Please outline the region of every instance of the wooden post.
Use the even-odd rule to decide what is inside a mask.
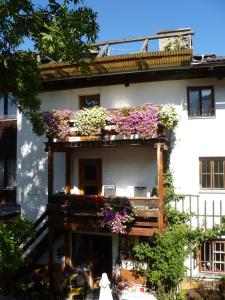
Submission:
[[[65,267],[66,269],[72,265],[71,262],[71,253],[70,249],[71,245],[71,231],[69,229],[65,229],[64,236],[64,246],[65,262]]]
[[[89,271],[89,284],[90,288],[93,288],[94,281],[93,274],[94,261],[93,258],[93,249],[94,251],[93,246],[93,236],[90,236],[89,239],[88,255],[89,265],[90,270]]]
[[[161,231],[164,227],[164,186],[164,181],[163,158],[163,144],[159,143],[157,143],[157,170],[158,188],[158,204],[159,214],[158,218],[159,228]]]
[[[49,269],[49,286],[51,290],[53,288],[54,278],[54,272],[53,268],[54,260],[53,243],[53,236],[54,232],[53,231],[52,224],[49,224],[48,242],[48,247],[49,253],[48,251],[49,259],[48,267]]]
[[[53,166],[53,151],[51,146],[49,146],[48,151],[48,202],[51,202],[49,201],[51,197],[53,194],[53,171],[54,173]]]
[[[71,153],[70,151],[66,151],[66,188],[65,192],[66,194],[70,194],[71,188]]]

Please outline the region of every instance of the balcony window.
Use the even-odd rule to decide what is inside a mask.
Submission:
[[[187,90],[188,96],[187,94],[188,100],[188,115],[191,117],[205,117],[214,116],[215,111],[214,110],[214,100],[213,87],[189,87]]]
[[[0,119],[15,119],[17,114],[17,107],[14,103],[13,100],[13,96],[10,94],[3,96],[2,94],[0,97]]]
[[[225,187],[225,162],[225,158],[201,158],[200,161],[200,187],[203,189],[224,189]]]

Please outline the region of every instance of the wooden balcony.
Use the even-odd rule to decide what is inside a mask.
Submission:
[[[78,148],[89,148],[96,147],[94,148],[105,147],[112,147],[135,146],[154,146],[158,143],[164,144],[164,148],[166,149],[169,139],[169,133],[167,128],[159,124],[158,127],[157,133],[154,137],[147,139],[140,138],[137,134],[133,134],[128,137],[115,133],[103,131],[102,135],[94,136],[76,136],[74,139],[72,138],[67,141],[62,142],[57,140],[49,139],[46,145],[46,152],[50,149],[55,152],[62,152],[73,149]]]
[[[162,211],[159,207],[159,198],[129,198],[122,197],[108,198],[97,196],[80,196],[60,194],[56,194],[51,197],[48,205],[49,219],[50,224],[55,228],[64,228],[76,231],[81,231],[88,230],[86,231],[110,232],[106,229],[101,227],[101,217],[97,214],[106,202],[116,202],[122,209],[124,200],[128,201],[134,209],[135,219],[132,224],[131,224],[127,234],[131,235],[146,236],[150,236],[157,232],[159,232],[162,227],[160,215],[164,213]]]

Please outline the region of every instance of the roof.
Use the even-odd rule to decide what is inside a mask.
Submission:
[[[108,74],[122,73],[143,71],[148,70],[170,69],[179,68],[183,68],[189,66],[192,61],[192,49],[182,49],[184,50],[163,51],[151,52],[137,53],[120,55],[97,57],[92,60],[87,60],[89,67],[90,71],[89,76]],[[53,62],[46,64],[41,65],[41,77],[43,81],[47,81],[52,80],[79,77],[87,77],[87,74],[83,74],[73,65],[67,63],[57,62]]]
[[[102,42],[98,42],[92,45],[92,53],[95,57],[85,60],[89,68],[89,72],[83,73],[79,70],[78,66],[63,62],[55,62],[48,58],[41,66],[41,80],[44,90],[53,90],[116,84],[124,84],[127,86],[131,83],[150,81],[179,79],[190,78],[197,78],[216,77],[220,79],[225,77],[225,57],[218,57],[214,54],[208,55],[193,55],[192,44],[192,35],[195,33],[189,28],[184,28],[175,30],[161,31],[154,35]],[[138,52],[125,54],[111,55],[109,50],[112,45],[132,43],[138,42],[142,42],[141,48]],[[149,46],[149,41],[158,39],[159,51],[150,51]],[[177,46],[178,50],[174,50]]]

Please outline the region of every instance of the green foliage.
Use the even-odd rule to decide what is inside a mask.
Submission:
[[[184,196],[179,194],[176,194],[174,189],[173,178],[171,171],[168,169],[167,169],[164,174],[164,185],[165,189],[164,198],[165,203],[167,203],[171,201],[180,200],[184,198]]]
[[[136,265],[138,269],[145,273],[149,288],[156,291],[159,299],[169,299],[174,300],[183,299],[183,292],[179,291],[178,287],[185,275],[187,270],[183,263],[187,257],[193,250],[196,245],[222,234],[225,230],[224,226],[220,227],[218,226],[212,229],[204,229],[199,227],[195,229],[191,229],[187,224],[191,216],[189,214],[178,212],[167,204],[166,208],[167,220],[168,224],[163,233],[154,235],[152,241],[149,243],[141,243],[134,247],[134,253]],[[147,263],[148,267],[146,271],[143,266]]]
[[[177,224],[184,224],[190,221],[190,214],[189,214],[185,212],[181,212],[177,210],[173,207],[171,205],[167,204],[166,206],[165,204],[165,212],[167,219],[167,225],[170,226]]]
[[[0,274],[4,274],[9,272],[13,272],[21,265],[22,261],[22,255],[20,246],[27,238],[32,236],[34,232],[33,226],[31,221],[22,217],[13,223],[4,224],[0,224]]]
[[[46,131],[45,127],[44,120],[41,114],[33,113],[31,113],[30,116],[31,123],[33,124],[33,132],[37,134],[39,136],[44,135]]]
[[[169,38],[168,41],[167,45],[164,48],[165,51],[178,50],[187,49],[189,47],[187,37],[183,36],[179,36],[181,37],[171,38]]]
[[[148,267],[145,272],[147,277],[148,286],[152,289],[156,291],[159,297],[160,297],[171,292],[175,292],[179,283],[180,283],[184,276],[186,271],[186,267],[184,265],[184,261],[187,255],[187,248],[184,248],[188,241],[187,239],[188,226],[184,224],[175,225],[167,227],[162,235],[158,234],[154,236],[152,244],[140,244],[134,247],[135,259],[140,263],[148,262]]]
[[[33,120],[33,114],[39,109],[40,103],[37,97],[38,92],[40,92],[40,83],[39,85],[40,74],[39,65],[35,53],[31,51],[18,51],[25,38],[30,39],[34,44],[34,49],[42,56],[47,56],[57,61],[62,60],[74,64],[76,68],[84,69],[85,66],[84,59],[91,56],[91,51],[90,44],[94,42],[98,31],[98,26],[96,22],[97,15],[89,8],[84,6],[81,0],[66,0],[62,1],[48,0],[46,7],[36,6],[29,0],[14,1],[8,0],[0,0],[0,7],[0,93],[5,94],[11,92],[20,110],[25,111],[28,117]]]

